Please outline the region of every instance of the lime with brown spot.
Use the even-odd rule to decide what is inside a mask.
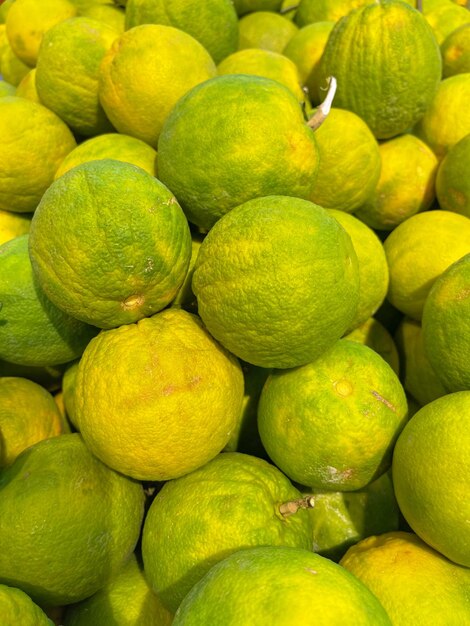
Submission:
[[[319,490],[352,491],[362,488],[383,474],[391,466],[393,446],[407,419],[407,404],[404,390],[397,376],[389,365],[376,353],[366,346],[343,338],[316,360],[304,366],[288,370],[271,372],[263,388],[258,408],[258,425],[263,445],[274,463],[294,481]]]
[[[56,180],[44,195],[32,221],[30,236],[30,254],[34,272],[47,295],[57,306],[74,317],[100,328],[110,328],[139,320],[164,308],[176,295],[185,277],[191,254],[191,240],[188,223],[174,196],[162,183],[139,167],[112,158],[84,163],[74,168]]]

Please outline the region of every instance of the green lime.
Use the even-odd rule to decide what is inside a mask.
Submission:
[[[199,313],[208,329],[226,348],[245,361],[263,367],[287,368],[307,363],[322,354],[349,328],[356,314],[359,295],[359,276],[357,258],[351,239],[342,226],[322,208],[305,200],[283,196],[270,196],[252,200],[231,210],[212,228],[201,245],[193,276],[193,290],[197,298]]]
[[[2,626],[32,626],[53,626],[53,623],[42,610],[42,609],[31,600],[28,595],[19,589],[14,587],[0,584],[0,613],[2,617]]]

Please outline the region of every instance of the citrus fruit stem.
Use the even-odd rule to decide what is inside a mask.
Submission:
[[[323,102],[319,106],[313,116],[308,120],[307,125],[313,130],[319,128],[329,114],[336,91],[337,86],[337,82],[335,77],[331,76],[327,78],[328,85],[328,89],[327,94]]]
[[[298,499],[285,502],[280,505],[279,510],[283,517],[287,517],[291,515],[296,513],[300,509],[305,509],[314,508],[315,504],[314,495],[308,495],[303,498]]]

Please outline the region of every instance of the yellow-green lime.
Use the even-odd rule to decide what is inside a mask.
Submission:
[[[236,11],[231,0],[206,0],[202,3],[198,0],[137,0],[128,0],[126,6],[126,30],[142,24],[160,24],[174,27],[189,34],[201,43],[210,54],[216,63],[237,50],[238,46],[238,19]]]
[[[233,3],[238,15],[241,16],[245,14],[256,11],[268,11],[277,12],[281,8],[282,0],[233,0]]]
[[[0,97],[10,96],[14,96],[16,93],[16,87],[13,85],[4,80],[0,79]]]
[[[381,164],[380,178],[373,192],[369,197],[356,211],[356,216],[373,229],[386,231],[393,230],[396,226],[417,213],[429,209],[435,198],[435,182],[438,163],[438,159],[431,149],[420,139],[410,134],[405,134],[381,143],[379,149]]]
[[[419,322],[405,316],[395,334],[396,343],[400,352],[401,366],[401,376],[405,390],[422,406],[446,394],[447,391],[430,362],[424,350],[422,328]]]
[[[325,45],[335,22],[324,21],[313,24],[310,24],[302,28],[292,36],[282,53],[292,60],[297,66],[302,85],[307,88],[309,96],[313,103],[318,104],[323,100],[321,88],[326,86],[320,84],[319,75],[319,64]]]
[[[470,14],[468,7],[460,6],[453,2],[443,2],[437,4],[429,10],[425,12],[425,17],[427,21],[431,26],[438,42],[441,45],[447,36],[463,25],[470,23]]]
[[[305,200],[283,196],[268,196],[249,201],[230,211],[212,228],[201,245],[193,276],[193,289],[198,301],[198,311],[209,331],[229,350],[247,362],[263,367],[286,368],[304,364],[318,357],[346,332],[356,315],[359,298],[359,274],[357,257],[351,239],[342,226],[321,207]]]
[[[14,238],[29,232],[32,214],[24,213],[16,213],[4,210],[0,210],[0,245]]]
[[[448,211],[434,210],[420,213],[409,218],[395,228],[385,240],[384,247],[389,266],[390,280],[387,298],[396,309],[416,320],[421,320],[424,304],[433,283],[447,267],[470,251],[470,218]]]
[[[467,254],[447,268],[435,282],[425,302],[423,313],[423,339],[424,351],[430,362],[438,378],[448,391],[470,390],[470,373],[469,369],[470,343],[470,254]]]
[[[13,85],[17,86],[30,70],[31,68],[18,58],[13,51],[7,40],[5,45],[0,48],[0,69],[4,80]]]
[[[395,446],[393,458],[393,480],[395,492],[400,509],[407,522],[416,534],[429,545],[454,562],[468,568],[470,564],[470,539],[468,531],[468,521],[470,514],[470,504],[468,498],[468,477],[470,470],[470,390],[448,394],[431,402],[415,413],[403,430]]]
[[[255,366],[244,362],[242,366],[244,378],[244,395],[242,409],[239,419],[229,441],[223,451],[236,451],[257,456],[261,458],[268,458],[261,442],[257,426],[257,408],[261,392],[264,384],[271,370]]]
[[[258,407],[258,426],[262,442],[272,461],[292,480],[317,490],[352,491],[362,488],[383,474],[390,466],[394,444],[407,419],[407,404],[404,390],[395,372],[378,354],[368,347],[353,341],[342,339],[316,360],[301,367],[271,373],[263,388]]]
[[[180,307],[190,312],[197,313],[197,301],[192,289],[192,279],[196,262],[200,247],[204,237],[201,233],[193,233],[191,235],[191,257],[186,276],[176,296],[170,305],[173,307]]]
[[[164,122],[178,100],[193,87],[216,75],[216,67],[208,51],[192,36],[172,26],[145,24],[130,29],[119,37],[104,57],[100,67],[99,80],[99,99],[110,120],[118,131],[145,141],[155,148]]]
[[[255,76],[233,75],[217,77],[197,86],[179,100],[166,120],[158,145],[158,177],[173,191],[190,221],[208,231],[219,218],[236,206],[254,198],[269,195],[281,195],[308,198],[314,185],[318,162],[318,151],[313,133],[307,125],[299,102],[285,86],[271,79]]]
[[[314,506],[309,511],[311,517],[313,530],[313,551],[335,561],[339,560],[350,546],[371,535],[397,530],[399,525],[399,509],[395,498],[390,474],[387,472],[376,480],[360,490],[349,492],[326,491],[322,492],[309,491],[313,496]]]
[[[125,565],[114,578],[92,596],[68,608],[62,623],[66,626],[102,626],[106,625],[121,626],[170,626],[172,622],[172,615],[164,607],[156,594],[152,591],[138,562],[136,556],[132,555]]]
[[[7,14],[12,5],[15,1],[16,0],[4,0],[0,6],[0,24],[4,24],[6,19]]]
[[[157,153],[150,145],[136,138],[124,134],[112,133],[95,136],[80,143],[75,149],[70,152],[60,165],[55,174],[55,180],[74,167],[86,162],[105,159],[112,159],[129,163],[139,167],[153,176],[157,176]]]
[[[0,377],[0,436],[2,444],[0,459],[0,469],[10,465],[23,450],[41,440],[60,435],[63,431],[61,417],[53,397],[48,391],[38,384],[25,378],[15,377]]]
[[[170,611],[175,612],[186,594],[214,565],[233,552],[255,546],[289,546],[309,549],[311,545],[311,527],[307,510],[299,510],[295,514],[284,516],[280,510],[282,504],[301,498],[301,494],[279,470],[267,462],[256,457],[235,452],[225,452],[190,474],[166,483],[153,500],[146,517],[143,530],[142,551],[145,574],[151,586]]]
[[[276,80],[287,87],[295,96],[299,103],[306,102],[306,94],[302,91],[300,77],[295,63],[282,54],[268,50],[257,48],[247,48],[231,54],[227,57],[217,67],[218,75],[241,74],[260,76]]]
[[[98,329],[88,325],[66,314],[49,300],[34,276],[28,251],[28,237],[26,233],[9,241],[0,246],[0,358],[24,366],[52,366],[68,362],[80,356],[90,339],[97,334]]]
[[[242,410],[243,392],[243,376],[239,363],[212,338],[197,317],[180,309],[172,308],[138,322],[100,333],[88,346],[79,363],[75,384],[74,411],[76,421],[88,446],[101,460],[118,471],[141,480],[167,480],[187,473],[206,463],[223,449],[230,437]]]
[[[398,351],[391,333],[387,329],[380,321],[373,317],[371,317],[362,324],[346,335],[344,338],[364,344],[371,348],[376,352],[390,365],[398,376],[400,371]]]
[[[407,626],[411,624],[432,624],[436,626],[459,626],[467,623],[470,613],[470,598],[468,592],[470,581],[470,570],[453,563],[428,546],[412,532],[388,532],[379,536],[372,536],[351,547],[341,561],[340,564],[365,584],[383,605],[389,616],[395,626]]]
[[[341,18],[353,10],[370,3],[372,0],[300,0],[294,21],[301,27],[314,23],[325,21],[336,22]]]
[[[15,96],[22,97],[31,100],[40,104],[40,100],[37,92],[36,85],[36,68],[33,68],[27,73],[17,86]]]
[[[80,11],[81,16],[87,17],[106,24],[121,34],[125,29],[125,13],[122,7],[116,5],[113,3],[104,4],[98,3],[85,8]]]
[[[381,161],[378,143],[366,123],[357,115],[349,111],[333,108],[325,120],[315,133],[315,137],[319,152],[319,164],[317,177],[310,199],[324,208],[341,210],[350,213],[356,210],[371,197],[379,179],[381,166]]]
[[[13,51],[18,58],[30,67],[35,67],[40,46],[44,33],[57,23],[76,16],[77,11],[73,4],[67,0],[43,0],[39,3],[35,0],[15,0],[8,12],[5,22],[7,35]]]
[[[77,420],[75,405],[75,387],[78,370],[79,360],[75,360],[68,365],[63,374],[62,381],[63,404],[68,419],[75,429],[78,431],[80,430]]]
[[[441,51],[443,59],[443,77],[446,78],[457,74],[470,72],[470,24],[465,24],[450,33],[444,40],[441,45]]]
[[[352,330],[367,321],[379,308],[386,297],[389,281],[389,273],[387,261],[382,243],[374,231],[355,217],[341,210],[328,209],[328,214],[337,220],[350,236],[358,260],[359,280],[359,300],[356,314],[348,329]]]
[[[45,33],[38,56],[36,78],[36,86],[40,101],[66,122],[74,132],[86,137],[112,131],[112,126],[99,102],[98,93],[98,81],[100,74],[100,62],[120,33],[103,22],[84,17],[74,17],[57,24]]]
[[[186,274],[190,258],[191,240],[188,223],[174,196],[161,182],[140,168],[131,164],[111,159],[85,162],[75,167],[52,183],[43,197],[32,220],[29,245],[31,260],[36,277],[49,298],[61,309],[76,318],[101,328],[111,328],[138,320],[157,312],[169,304],[178,291]]]
[[[417,122],[427,111],[440,83],[442,63],[440,49],[432,30],[421,13],[405,3],[394,0],[384,0],[363,6],[347,14],[336,23],[328,39],[320,65],[320,73],[323,78],[335,76],[338,86],[335,99],[335,106],[355,112],[367,123],[376,137],[380,139],[390,138],[405,132]]]
[[[470,179],[467,174],[470,166],[470,132],[454,145],[447,153],[441,163],[437,172],[436,183],[436,193],[439,205],[442,209],[458,213],[470,218]]]
[[[424,115],[413,131],[428,145],[441,160],[451,147],[470,132],[470,110],[467,106],[470,96],[470,72],[455,75],[442,80],[436,93]]]
[[[21,623],[21,626],[53,626],[53,623],[42,610],[39,606],[34,603],[29,596],[19,589],[15,587],[0,584],[0,613],[2,617],[2,626],[17,626]]]
[[[239,21],[239,49],[254,48],[259,48],[281,53],[294,35],[298,32],[298,27],[290,20],[278,13],[267,11],[255,11],[241,17]]]
[[[134,550],[140,531],[144,510],[144,494],[142,485],[106,467],[90,452],[78,434],[63,434],[37,443],[25,450],[10,467],[3,470],[0,479],[0,581],[5,584],[15,584],[43,606],[54,606],[73,603],[90,596],[104,586],[122,567]]]
[[[213,568],[187,595],[176,614],[173,626],[204,626],[217,623],[226,626],[265,624],[275,624],[279,626],[338,626],[390,626],[391,622],[385,610],[377,599],[359,580],[344,569],[328,559],[304,549],[285,547],[259,547],[240,551],[227,557]]]
[[[23,98],[15,97],[5,97],[0,99],[0,135],[2,139],[0,146],[0,209],[17,212],[30,212],[34,211],[42,196],[51,183],[55,172],[60,163],[71,150],[76,146],[76,142],[70,130],[59,117],[42,105]]]

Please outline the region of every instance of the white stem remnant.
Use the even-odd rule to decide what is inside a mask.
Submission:
[[[323,102],[319,106],[313,116],[308,120],[307,125],[313,130],[319,128],[329,114],[337,88],[337,82],[335,77],[332,76],[327,78],[328,88],[327,94]]]
[[[286,502],[280,505],[279,510],[283,517],[287,517],[291,515],[296,513],[300,509],[305,509],[314,508],[314,495],[308,495],[303,498]]]

